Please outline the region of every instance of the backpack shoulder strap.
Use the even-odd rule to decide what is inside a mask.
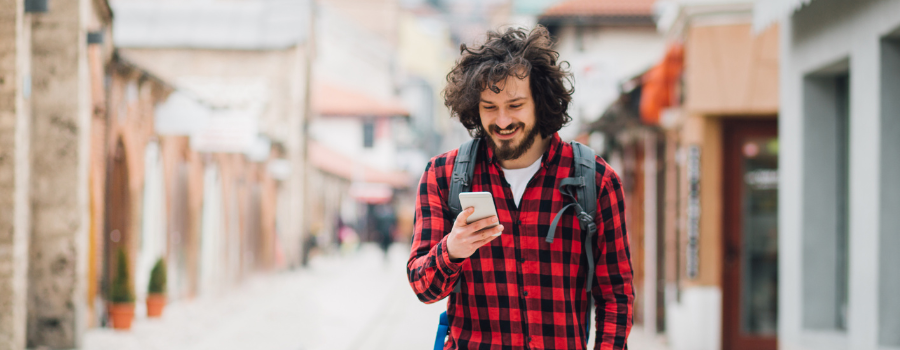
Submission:
[[[480,138],[474,138],[460,146],[454,163],[449,195],[448,204],[451,212],[454,216],[459,214],[462,210],[458,195],[463,192],[467,192],[471,190],[472,181]]]
[[[598,214],[597,210],[596,171],[595,167],[596,163],[594,150],[587,146],[572,140],[575,167],[574,172],[574,178],[583,178],[583,185],[576,188],[578,202],[583,210],[578,216],[582,228],[586,233],[583,246],[588,264],[587,280],[585,286],[588,302],[588,310],[585,324],[584,343],[586,348],[590,337],[591,327],[591,313],[593,306],[593,297],[591,293],[596,263],[593,254],[593,239],[597,232],[597,228],[594,219]]]
[[[596,182],[595,178],[596,174],[596,159],[594,151],[589,147],[573,140],[571,143],[573,147],[575,168],[574,171],[574,178],[584,178],[583,186],[577,187],[576,192],[578,201],[584,212],[593,217],[597,214],[597,199]],[[596,234],[596,225],[592,229]]]
[[[588,301],[588,309],[583,336],[583,340],[586,348],[590,334],[591,326],[590,317],[593,306],[593,299],[591,292],[595,268],[595,260],[593,254],[593,239],[598,230],[594,220],[597,214],[596,167],[596,159],[594,151],[585,145],[572,141],[574,170],[572,177],[561,180],[559,187],[560,192],[571,199],[572,203],[565,205],[556,215],[551,223],[545,242],[552,243],[559,220],[567,209],[574,206],[582,231],[586,233],[582,244],[588,265],[585,288]]]
[[[574,206],[582,229],[591,235],[596,234],[597,228],[594,219],[597,213],[596,194],[596,171],[595,167],[596,161],[594,151],[585,145],[572,141],[573,153],[573,176],[560,181],[559,190],[565,196],[570,198],[572,202],[561,209],[551,223],[546,238],[547,243],[553,242],[557,225],[564,212],[569,208]]]

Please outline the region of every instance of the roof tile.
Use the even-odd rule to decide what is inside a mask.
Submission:
[[[581,16],[649,16],[653,15],[653,8],[656,0],[568,0],[551,7],[542,14],[542,17],[558,17]]]

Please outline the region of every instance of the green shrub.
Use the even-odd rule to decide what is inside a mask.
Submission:
[[[167,282],[167,276],[166,267],[164,262],[162,258],[159,258],[152,269],[150,275],[149,285],[148,289],[148,293],[153,294],[163,294],[166,292]]]
[[[109,301],[113,303],[132,303],[135,299],[131,282],[130,273],[127,256],[124,250],[120,248],[118,251],[117,258],[116,274],[112,281],[109,296]]]

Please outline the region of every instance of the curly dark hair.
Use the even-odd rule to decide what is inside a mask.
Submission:
[[[523,79],[528,77],[535,106],[536,127],[543,138],[550,136],[572,120],[567,111],[574,89],[572,85],[572,75],[567,70],[569,66],[565,61],[558,62],[559,53],[551,48],[552,42],[548,31],[545,27],[538,25],[529,32],[522,28],[509,28],[504,32],[488,31],[485,43],[472,49],[463,43],[460,48],[461,56],[447,77],[448,84],[443,92],[446,106],[450,109],[452,116],[457,117],[473,137],[484,137],[486,134],[481,122],[478,107],[482,90],[489,89],[497,93],[501,90],[496,84],[511,76]]]

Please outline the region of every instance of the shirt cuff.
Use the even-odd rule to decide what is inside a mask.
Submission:
[[[465,259],[450,259],[449,253],[446,242],[447,242],[446,236],[442,241],[438,243],[438,247],[440,255],[437,260],[439,269],[447,276],[450,276],[458,273]]]

